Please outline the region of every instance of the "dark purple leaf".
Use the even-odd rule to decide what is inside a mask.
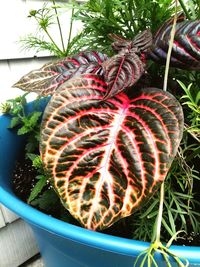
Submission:
[[[173,23],[174,17],[173,17],[169,19],[164,23],[163,24],[154,35],[153,41],[153,45],[157,44],[157,43],[161,38],[162,40],[162,36],[165,31],[166,33],[167,28],[168,30],[170,26],[171,27]],[[185,20],[185,18],[184,13],[183,15],[182,13],[178,15],[177,19],[177,23],[181,22]]]
[[[184,17],[179,17],[179,21],[176,25],[176,29],[172,51],[171,57],[171,61],[170,65],[178,68],[192,70],[196,70],[200,69],[200,20],[192,21],[182,21]],[[166,62],[167,53],[169,46],[170,35],[172,27],[172,20],[165,23],[158,31],[155,36],[152,48],[149,54],[149,57],[156,62],[161,64],[165,64]]]
[[[51,99],[44,113],[41,135],[41,155],[53,186],[60,197],[63,204],[78,221],[85,227],[93,230],[106,228],[122,218],[130,215],[148,200],[165,178],[176,152],[182,136],[183,124],[183,115],[181,107],[177,100],[170,94],[159,89],[153,88],[148,88],[132,92],[132,97],[122,93],[105,101],[101,101],[107,89],[105,82],[95,75],[90,74],[72,79],[60,86]]]
[[[104,97],[104,100],[114,96],[122,91],[126,88],[131,86],[136,83],[143,73],[144,71],[144,66],[142,62],[138,56],[134,53],[127,53],[123,54],[120,54],[113,57],[104,62],[103,66],[105,82],[107,83],[108,87],[107,91]]]
[[[114,42],[112,44],[113,51],[114,50],[118,52],[124,50],[124,49],[129,50],[133,47],[131,47],[132,41],[124,38],[116,34],[109,34],[109,36]]]
[[[49,95],[54,93],[61,84],[67,80],[71,79],[72,77],[80,75],[84,73],[92,73],[102,75],[102,70],[101,63],[108,59],[106,55],[99,52],[91,51],[86,51],[78,54],[78,55],[53,62],[46,64],[41,68],[30,72],[24,76],[16,83],[12,86],[26,91],[35,92],[41,95]]]
[[[118,35],[114,34],[109,34],[109,37],[114,41],[112,44],[112,48],[116,51],[122,51],[124,50],[128,52],[129,51],[134,48],[134,52],[140,53],[144,52],[151,47],[152,43],[152,35],[150,30],[146,30],[138,34],[131,40],[126,39]]]
[[[148,29],[144,31],[135,36],[132,42],[132,47],[136,47],[140,52],[144,52],[150,48],[152,44],[152,34],[150,30]]]

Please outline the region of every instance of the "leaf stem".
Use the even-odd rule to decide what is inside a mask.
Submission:
[[[67,45],[65,55],[67,56],[69,52],[71,39],[72,33],[73,24],[74,16],[75,9],[74,6],[74,0],[72,3],[72,10],[71,14],[70,27],[69,32]]]
[[[160,243],[160,235],[161,231],[162,217],[163,212],[164,196],[164,182],[162,182],[160,189],[160,197],[159,208],[155,223],[154,228],[153,234],[152,238],[151,243],[156,243],[156,244]]]
[[[59,53],[60,51],[61,56],[63,54],[62,50],[59,48],[51,36],[46,28],[43,28],[43,29],[51,41],[58,51]]]
[[[163,90],[166,91],[167,91],[167,85],[169,69],[171,55],[173,44],[176,27],[177,15],[177,1],[179,0],[176,0],[175,3],[175,14],[171,31],[171,35],[169,43],[168,53],[167,54],[167,58],[166,62],[164,79]],[[155,224],[155,226],[153,236],[153,242],[160,243],[160,238],[162,219],[163,212],[164,194],[164,181],[161,185],[160,190],[160,198],[159,209]]]
[[[62,30],[59,18],[56,6],[55,7],[55,2],[56,1],[52,0],[53,3],[56,16],[58,26],[60,34],[61,41],[63,50],[63,54],[65,50],[63,37]]]
[[[169,69],[171,54],[173,46],[174,38],[176,29],[177,15],[177,1],[179,0],[176,0],[175,3],[176,3],[175,10],[175,14],[172,27],[171,32],[171,34],[169,42],[169,46],[167,56],[165,69],[164,82],[163,87],[163,91],[167,91],[167,85]]]
[[[162,223],[163,207],[164,199],[164,181],[161,185],[160,190],[160,198],[159,209],[157,219],[156,225],[157,223],[156,232],[156,242],[160,242],[161,225]]]

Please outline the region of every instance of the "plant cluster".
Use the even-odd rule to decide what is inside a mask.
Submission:
[[[18,127],[17,132],[18,135],[21,135],[28,134],[28,138],[26,146],[26,153],[30,153],[34,151],[38,148],[38,144],[40,137],[40,125],[42,113],[38,108],[36,103],[34,108],[32,111],[28,110],[27,111],[26,103],[27,105],[26,97],[28,93],[25,93],[25,94],[14,99],[7,100],[7,102],[2,104],[1,105],[1,109],[2,113],[7,114],[8,114],[12,117],[11,120],[9,128],[12,129],[16,127]]]
[[[47,176],[41,176],[29,199],[31,204],[47,209],[49,199],[58,200],[54,190],[60,198],[62,203],[85,227],[96,230],[105,228],[122,218],[134,213],[129,221],[133,226],[133,239],[150,240],[155,219],[159,211],[159,193],[156,189],[165,178],[165,195],[162,222],[164,228],[162,239],[175,239],[180,228],[188,233],[192,231],[199,232],[199,201],[195,186],[199,180],[198,164],[199,154],[199,113],[200,97],[198,83],[200,79],[197,70],[199,70],[200,22],[191,20],[199,18],[199,5],[192,0],[186,9],[184,2],[180,1],[179,10],[183,9],[187,19],[181,14],[177,19],[174,36],[170,66],[177,67],[170,70],[169,82],[171,91],[176,94],[182,104],[185,117],[183,137],[180,146],[178,147],[182,134],[182,114],[180,105],[172,95],[154,87],[154,81],[163,77],[162,68],[152,62],[165,64],[169,47],[170,34],[172,30],[172,18],[163,24],[165,20],[175,14],[175,6],[169,1],[155,1],[151,4],[147,1],[89,1],[83,6],[73,4],[73,19],[81,19],[85,30],[72,41],[71,52],[77,51],[81,48],[99,48],[105,53],[94,51],[84,51],[75,55],[47,64],[40,69],[30,72],[14,85],[26,91],[33,91],[43,95],[53,95],[44,113],[42,121],[40,148],[42,159]],[[162,243],[155,249],[154,244],[147,253],[153,262],[151,253],[161,248],[167,256],[168,250],[162,247]],[[41,192],[47,181],[51,181],[52,187],[45,192]],[[147,73],[152,77],[149,88],[145,88]],[[159,24],[161,28],[152,37],[150,29],[155,32]],[[58,56],[68,55],[55,50]],[[32,14],[35,18],[45,11]],[[148,208],[145,203],[151,197]],[[110,50],[111,40],[114,41]],[[176,261],[181,267],[181,262]],[[177,83],[173,77],[179,80]]]
[[[120,218],[127,216],[137,209],[141,202],[155,191],[157,184],[163,180],[175,154],[181,137],[181,108],[175,103],[176,109],[170,112],[175,117],[166,119],[166,113],[160,114],[159,105],[170,110],[169,104],[161,104],[168,96],[172,103],[172,97],[162,91],[158,93],[156,88],[135,90],[132,86],[139,80],[145,71],[146,59],[150,57],[161,64],[166,57],[166,53],[162,52],[168,49],[169,30],[172,25],[170,19],[158,31],[152,44],[151,32],[147,30],[137,35],[131,41],[115,34],[110,35],[114,41],[112,48],[119,53],[109,58],[100,52],[82,52],[75,56],[51,63],[24,76],[15,86],[30,91],[38,92],[43,95],[53,94],[43,117],[40,151],[50,179],[64,206],[86,227],[94,229],[107,227]],[[199,69],[198,61],[193,60],[198,56],[198,51],[191,56],[187,51],[194,42],[192,42],[199,30],[198,22],[186,21],[182,16],[178,18],[175,35],[174,50],[171,64],[180,68]],[[138,162],[126,173],[122,166],[126,164],[128,169],[131,157],[133,162]],[[190,37],[190,43],[182,41],[182,35]],[[119,191],[119,180],[126,181],[124,185]],[[91,149],[91,154],[82,155],[86,148]],[[136,176],[139,164],[144,170]],[[102,173],[97,170],[104,168],[104,175],[111,178],[102,177]],[[138,181],[147,180],[148,188],[143,182],[137,185]],[[116,166],[121,166],[121,175],[116,170]],[[167,146],[171,149],[170,153],[162,149]],[[150,142],[150,137],[157,140],[155,144]],[[106,124],[107,130],[101,138],[103,130]],[[74,100],[74,106],[69,102],[69,98]],[[168,218],[173,217],[168,208]],[[113,138],[110,131],[117,131]],[[93,114],[93,110],[99,113],[99,117]],[[84,161],[91,164],[87,169]],[[175,230],[172,220],[170,220],[172,229]],[[147,162],[152,162],[151,166],[146,167]],[[132,87],[125,95],[124,90]],[[155,102],[158,94],[160,103]],[[136,110],[129,109],[130,103]],[[98,162],[103,162],[105,166],[98,165]],[[96,136],[96,128],[101,132]],[[138,99],[139,103],[134,103],[134,99]],[[110,118],[104,115],[110,112]],[[152,128],[153,120],[157,123]],[[96,102],[90,101],[91,96]],[[85,175],[80,179],[81,172]],[[82,180],[86,180],[83,187]],[[176,59],[183,58],[182,62]],[[190,66],[186,65],[189,59]],[[88,101],[86,95],[90,95]],[[67,121],[65,117],[71,117]],[[139,136],[143,137],[139,142]],[[133,129],[136,124],[140,125]],[[60,163],[59,157],[63,158]],[[147,104],[145,99],[149,99]],[[178,127],[174,132],[174,127]],[[129,132],[134,132],[133,136]],[[133,154],[129,154],[131,149]],[[71,163],[77,161],[75,165]],[[86,174],[87,179],[83,179]],[[71,186],[71,176],[73,181]],[[38,83],[38,74],[40,78]],[[77,122],[79,126],[77,131]]]
[[[170,0],[157,0],[152,2],[145,0],[140,1],[130,0],[125,1],[107,0],[90,0],[83,4],[79,4],[78,1],[73,0],[66,3],[64,2],[59,4],[52,0],[52,5],[45,4],[43,7],[37,10],[31,10],[28,17],[36,21],[38,28],[38,32],[24,37],[20,40],[23,49],[29,49],[36,50],[36,52],[43,51],[47,51],[59,57],[65,57],[70,54],[74,54],[82,50],[93,49],[108,53],[109,55],[113,53],[110,46],[112,41],[109,37],[110,33],[118,34],[125,38],[132,39],[135,35],[148,28],[154,33],[164,22],[175,14],[175,4]],[[188,20],[200,19],[199,0],[185,1],[179,0],[180,4],[178,7],[178,11],[184,11]],[[61,23],[59,17],[60,13],[64,12],[70,8],[71,10],[71,19],[68,37],[64,35]],[[74,21],[81,21],[83,26],[81,32],[72,38],[72,32]],[[53,24],[57,26],[61,42],[61,44],[57,43],[51,33],[51,27]]]

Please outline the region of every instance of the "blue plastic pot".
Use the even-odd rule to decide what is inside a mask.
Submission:
[[[0,201],[1,203],[24,219],[32,228],[46,267],[133,267],[134,262],[139,253],[146,249],[150,243],[125,239],[91,231],[63,222],[44,214],[37,210],[26,204],[16,197],[12,191],[11,182],[11,177],[14,164],[16,159],[23,150],[24,144],[24,138],[18,136],[7,128],[10,118],[6,116],[0,116]],[[200,266],[200,247],[192,247],[172,246],[171,251],[181,257],[187,258],[191,266]],[[158,266],[166,266],[161,256],[157,255]]]

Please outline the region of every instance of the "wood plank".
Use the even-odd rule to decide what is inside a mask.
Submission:
[[[28,18],[27,5],[26,1],[22,0],[12,1],[14,0],[7,0],[5,1],[1,1],[0,17],[0,21],[1,25],[6,25],[6,27],[0,27],[0,33],[1,37],[4,41],[0,43],[0,58],[2,59],[17,58],[22,56],[27,57],[34,56],[35,52],[33,50],[27,51],[23,51],[19,42],[21,38],[30,33],[31,31],[33,34],[36,32],[37,28],[36,22],[32,19]],[[43,5],[44,1],[40,1],[40,7],[44,6]],[[46,52],[42,55],[47,54]]]
[[[5,223],[3,214],[1,210],[1,204],[0,206],[0,228],[4,227],[6,224]]]
[[[0,229],[0,266],[3,267],[16,267],[25,262],[30,258],[37,254],[38,252],[38,248],[34,238],[32,232],[31,228],[23,221],[22,220],[18,220],[13,223],[9,224],[5,227]]]
[[[16,214],[11,211],[4,206],[2,205],[0,205],[1,210],[4,218],[5,223],[11,223],[19,218]]]
[[[52,5],[52,1],[45,1],[37,0],[27,1],[21,0],[15,1],[11,0],[7,0],[1,2],[0,17],[0,25],[6,25],[6,27],[0,27],[0,35],[3,42],[0,42],[0,59],[7,59],[23,57],[34,57],[36,54],[42,56],[48,55],[51,53],[47,51],[42,51],[38,53],[33,49],[27,50],[23,50],[21,45],[20,40],[26,36],[31,34],[36,35],[38,32],[38,26],[36,22],[33,18],[28,18],[29,12],[31,10],[35,10],[39,9],[43,7],[44,3]],[[61,23],[64,40],[67,40],[69,31],[70,20],[71,10],[63,12],[58,12],[62,14],[59,16]],[[54,40],[61,49],[60,33],[59,35],[58,26],[52,24],[49,31]],[[73,26],[72,37],[81,30],[81,22],[75,21]],[[49,39],[44,32],[43,37],[44,40],[49,41]],[[59,1],[57,2],[63,3],[63,1]]]

